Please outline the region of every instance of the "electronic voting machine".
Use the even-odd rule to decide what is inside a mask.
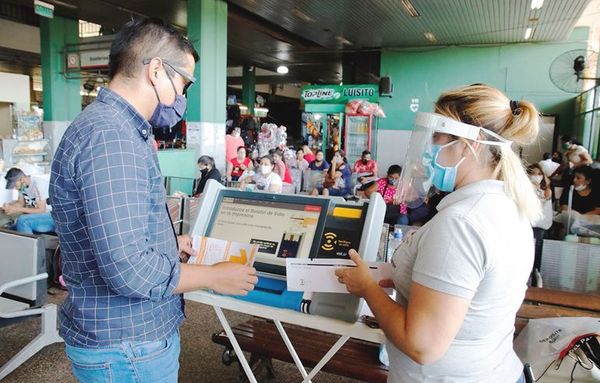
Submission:
[[[343,198],[327,198],[242,191],[227,188],[215,181],[209,180],[203,194],[195,223],[190,234],[259,245],[254,264],[259,278],[256,288],[246,296],[237,298],[251,302],[354,322],[358,317],[364,301],[349,294],[336,293],[294,292],[286,290],[286,259],[291,257],[298,258],[348,258],[348,249],[355,248],[366,261],[372,262],[376,260],[385,213],[385,203],[377,192],[365,203],[346,202]]]

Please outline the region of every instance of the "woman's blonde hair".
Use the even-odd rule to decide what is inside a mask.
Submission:
[[[539,129],[539,119],[538,112],[534,105],[527,101],[511,101],[500,91],[492,87],[482,84],[474,84],[445,92],[440,96],[435,105],[435,112],[460,121],[487,129],[518,145],[527,145],[531,143],[537,138]],[[481,145],[480,160],[491,165],[496,179],[503,181],[508,195],[515,203],[520,212],[532,222],[536,221],[541,214],[540,203],[529,180],[523,164],[514,151],[508,145]],[[489,137],[479,137],[483,140],[489,140]]]

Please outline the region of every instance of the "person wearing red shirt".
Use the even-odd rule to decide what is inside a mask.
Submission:
[[[371,158],[371,152],[366,150],[362,152],[361,159],[357,160],[354,165],[353,172],[360,177],[366,177],[370,176],[372,177],[376,177],[378,172],[377,162]]]
[[[316,158],[315,155],[309,147],[308,145],[303,145],[302,149],[304,154],[304,158],[306,161],[306,162],[310,164],[311,162],[315,161]]]
[[[241,129],[238,127],[231,128],[231,129],[225,137],[226,153],[226,162],[228,163],[236,157],[236,153],[238,148],[245,145],[244,141],[241,137]]]
[[[237,181],[242,175],[245,170],[252,170],[253,168],[252,161],[247,156],[247,152],[245,146],[241,146],[237,148],[237,152],[236,157],[227,163],[227,181]]]
[[[284,183],[292,184],[293,182],[290,171],[283,159],[283,154],[279,149],[275,149],[272,154],[274,161],[275,166],[274,173],[278,174],[281,178]]]

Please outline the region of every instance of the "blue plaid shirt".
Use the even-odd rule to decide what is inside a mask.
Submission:
[[[184,317],[182,296],[173,294],[180,277],[180,267],[176,239],[166,208],[166,194],[163,185],[156,152],[148,136],[151,128],[148,122],[124,99],[107,88],[102,88],[95,101],[76,118],[66,131],[57,150],[52,166],[50,186],[50,201],[62,252],[63,275],[68,288],[68,296],[61,309],[60,333],[67,344],[90,348],[110,347],[125,341],[152,341],[164,339],[176,331]]]

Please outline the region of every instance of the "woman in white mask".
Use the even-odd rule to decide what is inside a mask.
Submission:
[[[419,195],[433,185],[439,190],[451,192],[437,206],[438,213],[426,224],[405,239],[393,256],[393,280],[375,282],[366,265],[355,251],[350,252],[358,267],[336,270],[339,283],[344,283],[350,293],[365,298],[388,340],[387,347],[390,362],[388,382],[474,382],[510,383],[523,381],[523,366],[512,347],[515,316],[523,300],[534,257],[531,223],[540,216],[540,205],[521,162],[511,148],[512,143],[523,145],[532,142],[538,134],[538,112],[531,103],[524,101],[511,101],[499,91],[486,85],[476,84],[443,93],[435,105],[435,113],[418,113],[400,185],[410,185],[410,195]],[[397,292],[395,302],[387,295],[381,286],[394,287]]]
[[[249,182],[255,182],[257,190],[266,191],[273,193],[281,193],[283,183],[281,177],[274,172],[274,159],[268,155],[261,158],[257,171],[253,176],[246,178],[241,182],[240,187],[243,191],[245,188],[245,184]]]
[[[542,208],[542,215],[540,219],[533,223],[533,232],[535,240],[535,253],[534,264],[531,277],[531,285],[539,287],[542,287],[540,269],[541,271],[543,243],[545,233],[551,226],[553,221],[552,194],[550,185],[550,181],[539,164],[535,163],[528,166],[527,171],[534,190],[540,201]]]

